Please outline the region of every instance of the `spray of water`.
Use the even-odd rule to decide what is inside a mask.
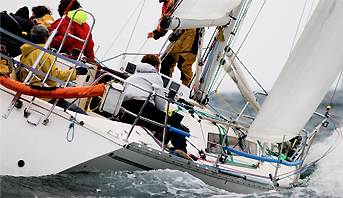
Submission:
[[[334,150],[329,154],[316,163],[315,169],[311,175],[304,179],[307,187],[309,187],[322,190],[325,194],[336,196],[341,196],[343,193],[343,176],[342,178],[343,170],[342,166],[343,160],[343,152],[342,154],[343,147],[343,143],[339,128],[336,128],[336,130],[324,140],[315,143],[312,147],[308,157],[309,160],[312,161],[321,157],[326,150],[331,147],[333,143],[336,143]]]

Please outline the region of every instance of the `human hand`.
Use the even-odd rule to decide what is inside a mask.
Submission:
[[[154,37],[154,33],[153,32],[149,32],[147,38],[153,38]]]
[[[175,4],[175,0],[169,0],[167,6],[167,8],[172,8],[174,5]]]

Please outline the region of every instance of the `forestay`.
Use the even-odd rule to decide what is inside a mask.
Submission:
[[[283,136],[287,140],[299,134],[330,88],[343,66],[343,25],[342,21],[343,17],[343,1],[339,0],[321,0],[301,36],[274,85],[255,120],[251,126],[248,134],[248,138],[268,142],[282,142]]]

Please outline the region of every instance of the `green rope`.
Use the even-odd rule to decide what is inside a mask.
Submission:
[[[207,98],[209,94],[216,79],[220,69],[220,64],[221,66],[224,60],[224,57],[228,50],[230,45],[233,38],[236,34],[245,14],[246,13],[249,6],[248,5],[250,4],[250,0],[246,0],[244,3],[244,4],[238,17],[238,19],[233,29],[232,33],[229,38],[229,41],[225,49],[225,51],[222,56],[222,58],[218,67],[215,74],[207,94],[206,96]]]
[[[231,161],[227,160],[226,163],[236,165],[247,167],[252,168],[256,168],[256,166],[252,164],[241,163],[239,162],[234,162],[233,160]]]
[[[202,125],[201,123],[201,119],[199,122],[202,134],[203,138],[204,144],[205,149],[207,149],[206,139],[205,138]]]

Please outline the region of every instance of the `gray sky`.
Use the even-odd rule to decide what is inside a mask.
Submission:
[[[306,2],[305,8],[302,20],[299,27],[297,38],[300,36],[305,24],[308,20],[310,11],[313,11],[319,0],[267,0],[258,19],[240,51],[238,56],[249,69],[250,71],[267,90],[270,90],[289,55],[302,13]],[[163,39],[156,41],[152,39],[147,40],[146,37],[148,32],[154,29],[161,13],[161,4],[156,0],[146,0],[145,4],[128,48],[127,44],[130,38],[142,5],[144,0],[99,0],[95,1],[85,0],[78,0],[83,8],[93,14],[96,21],[93,33],[93,38],[95,45],[96,57],[101,60],[109,58],[124,52],[127,47],[127,52],[133,52],[152,53],[158,53],[165,40]],[[25,5],[30,9],[34,6],[40,5],[44,5],[50,8],[53,12],[52,16],[56,19],[60,18],[57,12],[59,0],[1,0],[1,10],[6,10],[13,13],[19,8]],[[264,1],[262,0],[254,0],[246,17],[245,21],[233,46],[234,50],[237,50],[261,7]],[[120,58],[115,60],[106,62],[107,67],[115,67],[119,64]],[[179,79],[179,73],[176,69],[174,73],[174,78]],[[251,85],[253,90],[258,90],[258,85]],[[133,60],[135,56],[128,56],[127,60]],[[206,36],[208,37],[213,33],[208,30]],[[230,85],[227,89],[231,89],[234,85]],[[91,24],[90,16],[87,22]],[[140,5],[135,12],[134,11],[138,5]],[[139,57],[134,61],[140,61]],[[126,28],[122,30],[127,22]],[[113,42],[112,48],[108,51]],[[131,20],[128,20],[132,14]],[[246,78],[250,78],[246,74]],[[106,57],[104,56],[107,51]]]

